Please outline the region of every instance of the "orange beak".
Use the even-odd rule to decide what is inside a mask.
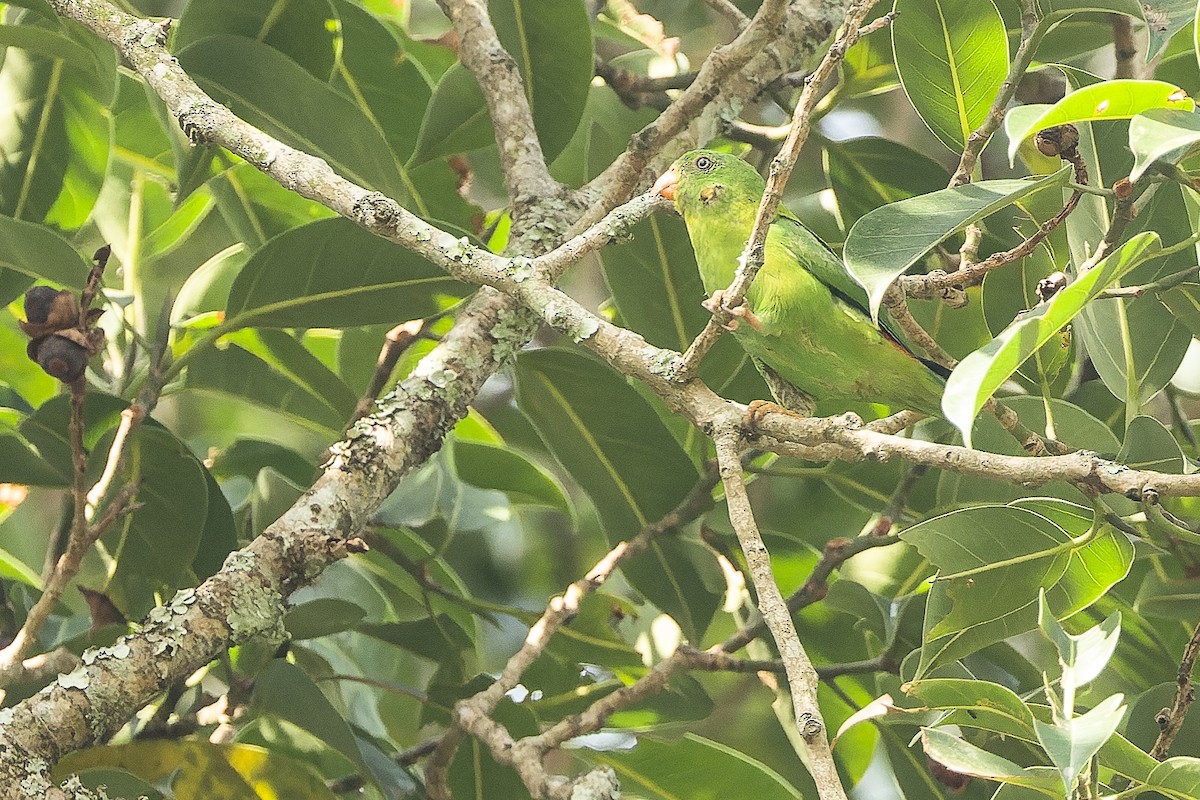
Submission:
[[[658,195],[668,200],[674,201],[675,199],[678,186],[679,177],[673,167],[661,175],[657,180],[651,190],[653,194]]]

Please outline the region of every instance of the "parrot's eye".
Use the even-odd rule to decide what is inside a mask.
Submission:
[[[695,167],[702,172],[707,172],[713,168],[714,164],[714,160],[708,156],[702,155],[695,159]]]

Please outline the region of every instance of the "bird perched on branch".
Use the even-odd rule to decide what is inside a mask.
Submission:
[[[734,309],[734,335],[748,354],[813,400],[866,401],[938,415],[946,370],[913,354],[892,331],[876,326],[868,316],[866,291],[847,273],[840,259],[782,206],[768,230],[763,266],[748,291],[745,304]],[[711,309],[716,309],[734,276],[765,189],[765,182],[752,166],[731,154],[697,149],[682,156],[657,181],[652,191],[674,202],[687,227]]]

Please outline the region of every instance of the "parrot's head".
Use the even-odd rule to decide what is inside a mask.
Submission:
[[[723,215],[749,213],[752,218],[760,202],[766,183],[752,166],[734,155],[708,150],[694,150],[680,157],[655,183],[652,192],[675,202],[677,209],[686,218],[696,215],[718,214]]]

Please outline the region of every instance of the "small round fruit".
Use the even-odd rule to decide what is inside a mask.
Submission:
[[[89,358],[86,349],[75,342],[62,336],[52,335],[38,340],[36,351],[36,361],[47,374],[51,375],[66,383],[72,383],[82,377],[86,369]]]

